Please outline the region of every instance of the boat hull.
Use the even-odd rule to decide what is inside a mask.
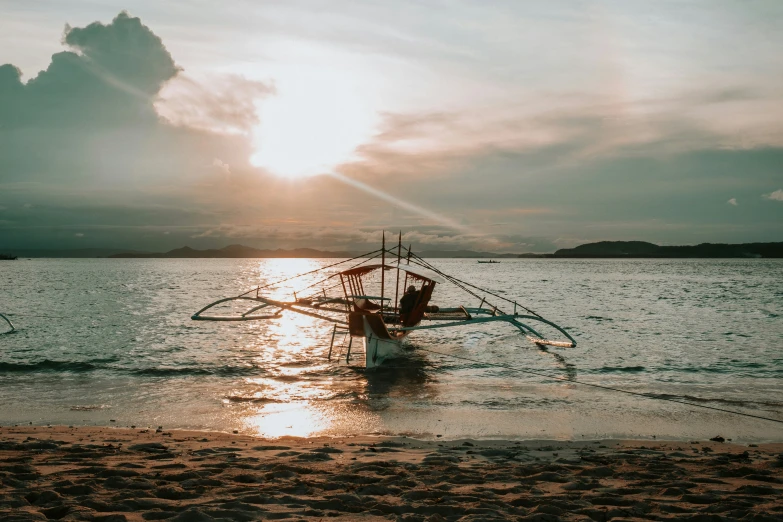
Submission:
[[[371,321],[366,315],[363,320],[365,355],[365,365],[367,369],[379,367],[385,360],[403,355],[404,353],[403,344],[408,334],[407,332],[398,337],[392,337],[384,326],[380,327],[376,321]]]

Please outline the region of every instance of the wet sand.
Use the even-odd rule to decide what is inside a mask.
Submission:
[[[105,522],[155,520],[185,521],[293,519],[386,520],[537,520],[630,520],[635,519],[713,521],[731,520],[770,521],[783,519],[783,444],[740,445],[709,441],[674,442],[658,441],[421,441],[404,437],[290,438],[267,440],[238,434],[152,429],[79,428],[22,426],[0,428],[0,520],[92,520]]]

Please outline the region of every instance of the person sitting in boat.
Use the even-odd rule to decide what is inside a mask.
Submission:
[[[408,316],[414,310],[419,298],[419,293],[414,285],[408,287],[406,292],[400,300],[400,305],[399,309],[400,317],[400,323],[404,324]]]

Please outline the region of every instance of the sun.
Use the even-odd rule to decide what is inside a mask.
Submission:
[[[250,159],[251,163],[281,177],[298,178],[327,173],[336,166],[351,159],[357,147],[370,138],[374,123],[374,113],[357,90],[357,85],[348,77],[324,66],[311,66],[289,72],[285,77],[275,79],[277,95],[264,101],[260,107],[260,123],[254,133],[254,152]]]

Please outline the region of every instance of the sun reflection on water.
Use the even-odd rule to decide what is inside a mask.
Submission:
[[[255,365],[264,370],[264,377],[250,377],[226,395],[225,406],[237,408],[239,420],[246,430],[263,437],[274,438],[285,436],[312,436],[324,432],[336,421],[328,408],[319,407],[316,403],[335,397],[334,378],[329,375],[326,354],[332,325],[311,317],[284,310],[280,318],[255,323],[252,328],[252,340],[247,349],[255,352],[253,358]],[[323,264],[313,259],[267,259],[259,262],[255,276],[260,286],[319,268]],[[291,303],[294,299],[294,292],[324,278],[321,272],[263,289],[260,293],[273,299]]]
[[[308,437],[324,431],[332,424],[332,420],[308,401],[296,401],[296,402],[268,404],[260,409],[257,414],[249,417],[245,420],[246,428],[259,436],[267,438],[275,438],[286,436]]]
[[[302,258],[282,258],[278,259],[267,259],[259,263],[258,270],[258,282],[262,287],[273,282],[282,280],[317,269],[323,265],[314,259]],[[293,300],[293,293],[299,289],[306,287],[323,277],[323,273],[316,273],[293,279],[263,290],[262,294],[271,298],[281,300]]]

